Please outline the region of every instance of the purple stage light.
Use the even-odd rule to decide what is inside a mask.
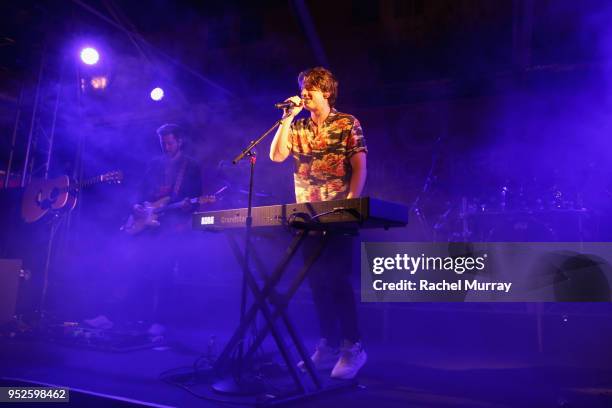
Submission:
[[[151,99],[155,101],[160,101],[164,96],[164,92],[162,88],[158,87],[157,87],[153,89],[150,94]]]
[[[96,64],[99,60],[99,54],[97,50],[91,47],[87,47],[83,49],[82,48],[80,55],[81,60],[86,64],[88,65],[92,65]]]

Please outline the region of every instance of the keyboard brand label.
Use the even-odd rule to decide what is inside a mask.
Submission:
[[[246,222],[246,216],[236,215],[232,216],[222,216],[220,219],[221,224],[245,224]]]
[[[213,216],[204,216],[202,217],[201,218],[201,225],[214,225],[215,223],[215,217]]]

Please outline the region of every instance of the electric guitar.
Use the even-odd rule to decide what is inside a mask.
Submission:
[[[30,223],[37,221],[47,214],[50,211],[58,211],[63,209],[69,211],[75,208],[77,201],[77,193],[79,189],[85,187],[100,183],[108,183],[113,184],[120,183],[124,177],[120,171],[112,171],[107,173],[96,176],[81,182],[73,182],[66,175],[51,179],[33,179],[25,189],[22,200],[21,207],[21,214],[24,221]]]
[[[125,223],[120,229],[130,235],[136,235],[148,228],[155,228],[160,226],[159,215],[165,212],[190,206],[197,204],[203,204],[216,202],[218,195],[229,187],[225,186],[212,195],[198,197],[187,199],[172,203],[169,196],[163,197],[153,202],[146,201],[141,204],[134,205],[133,212]]]

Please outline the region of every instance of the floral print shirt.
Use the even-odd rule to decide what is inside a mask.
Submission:
[[[299,204],[303,202],[324,201],[347,198],[352,172],[350,162],[351,156],[359,152],[367,152],[363,133],[359,122],[354,116],[338,112],[333,108],[319,130],[310,117],[297,120],[292,124],[289,138],[290,148],[295,161],[294,178],[296,200]]]

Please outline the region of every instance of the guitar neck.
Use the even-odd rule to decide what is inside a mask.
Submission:
[[[77,183],[75,183],[75,188],[80,188],[90,186],[99,183],[103,181],[103,175],[100,175],[93,177]]]
[[[227,189],[229,187],[224,186],[213,194],[209,196],[201,196],[192,198],[186,200],[187,203],[191,205],[198,204],[203,204],[212,202],[216,201],[218,195]],[[154,213],[160,213],[164,211],[171,210],[183,207],[185,205],[185,200],[183,200],[175,202],[152,209]],[[167,196],[164,198],[168,198]],[[160,199],[160,201],[164,199]]]
[[[59,188],[60,193],[64,193],[76,190],[81,188],[86,187],[102,182],[102,175],[100,175],[80,182],[71,182],[66,186],[60,189]]]
[[[164,211],[176,209],[180,208],[184,205],[185,201],[179,201],[161,207],[154,210],[155,213],[159,213]],[[196,197],[187,200],[187,203],[191,205],[198,204],[200,201],[200,197]]]

